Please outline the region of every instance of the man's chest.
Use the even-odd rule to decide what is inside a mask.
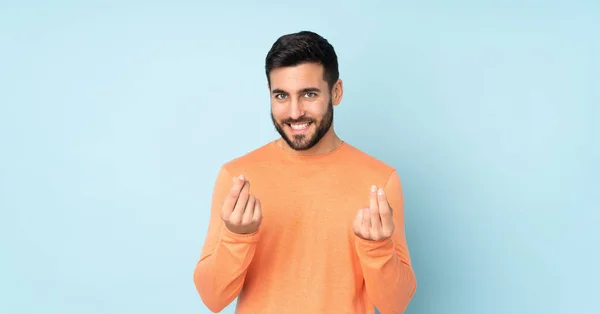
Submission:
[[[327,178],[319,178],[315,179],[307,178],[296,179],[292,178],[275,182],[263,182],[252,187],[251,193],[255,194],[260,199],[263,215],[263,222],[261,226],[269,233],[274,232],[289,233],[308,232],[325,237],[332,233],[344,233],[351,230],[354,218],[358,210],[369,205],[369,185],[360,181],[352,182],[342,182],[334,176]]]

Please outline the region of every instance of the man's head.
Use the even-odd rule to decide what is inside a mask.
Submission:
[[[338,105],[341,100],[342,92],[342,84],[339,78],[337,57],[333,47],[329,44],[327,40],[312,32],[304,31],[297,33],[284,35],[275,42],[267,55],[265,67],[271,99],[271,117],[277,131],[292,149],[299,150],[307,150],[314,146],[330,131],[333,121],[333,106]]]

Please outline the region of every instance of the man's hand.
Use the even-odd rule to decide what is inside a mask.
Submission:
[[[386,198],[382,188],[378,189],[372,185],[370,195],[370,204],[369,208],[361,209],[357,212],[354,222],[353,230],[356,235],[364,239],[375,241],[386,239],[392,236],[395,227],[392,215],[392,211]]]
[[[249,194],[250,183],[241,174],[241,176],[234,178],[232,187],[224,201],[221,211],[221,217],[229,231],[238,234],[251,234],[258,230],[262,220],[262,214],[260,202],[254,195]]]

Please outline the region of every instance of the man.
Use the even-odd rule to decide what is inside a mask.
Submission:
[[[205,305],[213,312],[219,312],[238,297],[236,312],[241,314],[294,313],[374,313],[375,306],[382,314],[403,313],[416,290],[416,279],[412,268],[404,232],[403,199],[400,180],[395,169],[357,149],[339,138],[333,129],[333,108],[342,101],[343,87],[339,77],[336,53],[328,41],[317,34],[305,31],[280,37],[273,45],[266,58],[266,73],[270,96],[272,120],[281,137],[221,166],[214,188],[208,233],[194,275],[196,288]]]

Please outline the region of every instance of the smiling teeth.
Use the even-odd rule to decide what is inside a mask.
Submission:
[[[308,125],[308,123],[303,123],[305,124],[293,124],[289,125],[295,130],[300,130],[305,129]]]

